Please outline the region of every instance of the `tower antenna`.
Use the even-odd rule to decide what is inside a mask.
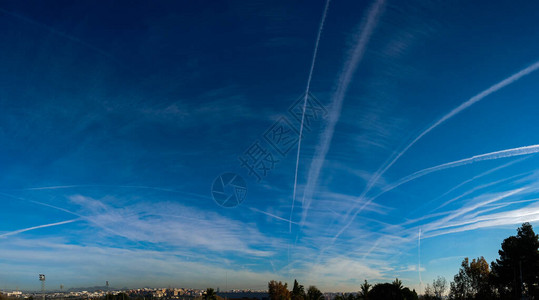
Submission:
[[[43,298],[43,300],[45,300],[45,284],[46,278],[44,274],[39,274],[39,279],[41,282],[41,291]]]

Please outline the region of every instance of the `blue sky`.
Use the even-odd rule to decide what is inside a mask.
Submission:
[[[52,3],[2,1],[0,5],[0,106],[0,202],[0,289],[39,289],[38,273],[47,274],[47,288],[103,285],[107,280],[115,287],[169,286],[265,289],[270,279],[316,285],[324,291],[357,291],[364,278],[376,283],[401,278],[404,284],[420,291],[439,274],[451,280],[464,256],[495,259],[501,242],[524,221],[539,224],[538,134],[539,90],[539,4],[483,1],[432,2],[412,1],[335,1],[138,2],[91,3],[58,1]],[[211,197],[213,179],[225,172],[238,173],[247,183],[247,196],[238,207],[222,208]],[[279,161],[259,181],[238,158],[257,141]],[[269,129],[283,121],[302,133],[299,161],[296,140],[286,154],[276,154],[265,139]],[[327,111],[302,123],[289,115],[288,108],[296,102],[302,105],[307,89]]]

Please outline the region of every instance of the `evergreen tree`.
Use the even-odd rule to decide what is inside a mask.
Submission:
[[[367,280],[365,280],[363,284],[360,286],[360,290],[359,297],[361,300],[367,300],[370,298],[368,297],[369,291],[372,285],[367,282]]]
[[[292,300],[304,300],[306,297],[303,285],[298,285],[300,284],[296,281],[298,280],[294,280],[294,284],[293,289],[291,295]]]
[[[315,286],[309,286],[308,290],[307,291],[307,299],[310,300],[320,300],[324,298],[322,292]]]
[[[491,264],[492,268],[492,281],[501,296],[510,299],[519,299],[524,295],[532,296],[539,300],[539,292],[538,288],[539,280],[539,239],[538,235],[534,233],[532,226],[528,223],[524,223],[521,227],[517,229],[517,235],[506,238],[501,245],[502,249],[498,251],[500,258]]]

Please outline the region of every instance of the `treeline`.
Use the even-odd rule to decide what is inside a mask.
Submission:
[[[517,229],[517,235],[506,238],[502,243],[499,252],[499,258],[489,264],[483,256],[470,261],[467,257],[462,262],[460,268],[449,288],[449,299],[456,300],[502,300],[539,299],[539,236],[534,233],[532,226],[527,222]]]
[[[336,296],[333,300],[390,300],[394,299],[405,300],[418,300],[418,296],[415,290],[411,290],[407,287],[403,286],[401,281],[397,278],[391,283],[378,283],[373,286],[366,281],[360,286],[360,291],[357,293],[341,294]],[[273,280],[268,283],[268,291],[270,300],[319,300],[324,299],[322,292],[315,286],[311,286],[305,291],[304,287],[295,280],[292,291],[288,291],[287,283],[278,282]]]
[[[466,258],[462,261],[460,269],[448,287],[445,277],[439,277],[433,281],[432,285],[427,284],[423,295],[418,297],[416,291],[403,286],[398,278],[391,283],[380,283],[372,285],[365,280],[357,293],[341,294],[336,296],[334,300],[439,300],[443,299],[460,300],[539,300],[539,237],[533,230],[532,226],[527,222],[517,229],[517,234],[504,239],[498,252],[500,257],[489,264],[483,256],[470,260]],[[272,281],[268,282],[268,288],[270,300],[319,300],[324,298],[322,293],[314,286],[310,286],[307,290],[295,280],[293,289],[289,292],[287,283]]]

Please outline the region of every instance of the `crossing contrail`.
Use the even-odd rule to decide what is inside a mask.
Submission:
[[[497,171],[510,166],[514,164],[522,161],[526,159],[526,157],[519,159],[509,162],[486,171],[469,179],[466,180],[455,186],[433,200],[438,200],[468,183]],[[443,207],[441,206],[436,209]]]
[[[483,177],[500,170],[522,161],[529,157],[522,157],[524,158],[517,159],[496,167],[488,170],[480,174],[466,180],[453,187],[445,192],[441,195],[428,201],[424,203],[420,206],[415,208],[415,209],[408,213],[408,215],[412,215],[416,212],[422,207],[424,207],[434,202],[434,203],[438,201],[447,195],[465,185],[475,180]],[[436,208],[430,211],[432,212],[439,209],[453,201],[459,198],[455,197]],[[476,190],[481,189],[475,186],[473,189],[467,192],[471,193]],[[465,193],[457,197],[463,197],[467,194]],[[495,182],[491,184],[496,184],[499,182]],[[482,187],[486,187],[484,184]]]
[[[66,224],[78,221],[81,219],[77,218],[75,219],[65,221],[47,224],[31,227],[17,230],[2,234],[0,234],[0,238],[6,238],[4,237],[15,235],[20,233],[37,229],[55,226]]]
[[[539,61],[538,61],[525,68],[505,79],[493,85],[461,104],[439,119],[432,125],[422,132],[390,161],[385,167],[381,167],[373,176],[360,196],[360,198],[364,197],[377,182],[379,179],[392,165],[418,141],[424,136],[437,127],[449,119],[476,103],[493,93],[511,84],[525,76],[539,69]]]
[[[300,155],[301,143],[302,136],[304,125],[304,121],[306,106],[307,101],[310,89],[310,85],[315,64],[319,45],[321,35],[327,14],[329,6],[331,0],[327,0],[323,13],[318,32],[313,55],[305,92],[304,99],[303,108],[298,141],[298,148],[297,152],[295,172],[293,194],[292,204],[290,213],[289,224],[289,232],[291,232],[292,218],[296,196],[297,184],[298,171]]]
[[[302,201],[303,205],[303,210],[301,224],[304,224],[312,199],[313,190],[318,180],[320,172],[328,152],[335,128],[337,122],[340,116],[343,101],[354,74],[359,64],[363,57],[369,40],[377,24],[385,4],[385,0],[376,0],[370,8],[366,18],[360,26],[355,37],[357,40],[350,56],[344,64],[344,68],[339,77],[336,91],[332,98],[332,111],[328,114],[329,118],[327,126],[321,136],[321,140],[317,148],[316,154],[311,163],[308,175],[307,183]]]
[[[357,199],[363,199],[366,195],[391,166],[410,148],[425,135],[452,117],[497,91],[511,84],[525,76],[539,69],[539,60],[525,68],[486,89],[464,102],[439,119],[432,125],[422,132],[401,151],[391,159],[389,161],[385,166],[379,168],[368,182],[366,187]],[[383,191],[363,204],[364,205],[352,216],[350,221],[340,230],[334,238],[335,240],[348,227],[360,211],[374,199],[383,193],[387,192],[387,190]],[[356,206],[355,206],[348,211],[350,212],[354,210]],[[348,214],[344,218],[348,218]]]
[[[401,185],[410,181],[434,172],[440,171],[445,169],[452,168],[481,161],[490,160],[532,154],[539,152],[539,144],[537,145],[533,145],[497,151],[479,155],[476,155],[471,157],[439,165],[421,170],[413,173],[402,178],[396,182],[383,189],[380,193],[373,197],[370,201],[391,190]]]
[[[261,210],[251,207],[250,209],[253,211],[266,215],[271,217],[282,221],[287,222],[293,223],[297,225],[297,223],[278,216]]]
[[[446,163],[418,171],[402,178],[396,182],[388,186],[376,195],[364,203],[353,215],[344,227],[336,234],[332,240],[334,242],[351,224],[359,213],[368,205],[377,198],[403,184],[434,172],[482,161],[526,155],[534,154],[539,152],[539,144],[537,145],[533,145],[509,149],[492,152],[473,156],[468,158]]]

